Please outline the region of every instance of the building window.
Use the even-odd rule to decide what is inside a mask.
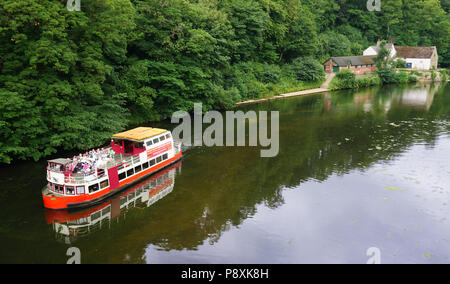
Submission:
[[[99,186],[96,182],[96,184],[94,184],[90,186],[89,186],[88,190],[89,188],[89,193],[91,193],[95,192],[99,190]]]
[[[70,195],[74,195],[75,193],[75,188],[72,186],[66,186],[66,194]]]
[[[109,187],[109,182],[107,179],[101,182],[100,183],[100,188],[103,189],[107,187],[108,185]]]

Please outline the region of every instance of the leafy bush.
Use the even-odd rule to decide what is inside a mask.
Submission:
[[[394,69],[390,68],[380,68],[377,72],[378,75],[382,83],[382,84],[386,84],[397,83],[397,75]]]
[[[336,76],[333,80],[330,85],[330,88],[334,90],[339,89],[350,89],[355,88],[358,86],[356,81],[356,77],[354,73],[349,70],[343,69],[345,70],[343,70],[336,74]]]
[[[409,75],[408,78],[409,83],[414,83],[418,82],[418,78],[417,77],[413,75]]]
[[[394,63],[394,68],[406,68],[406,66],[407,62],[405,60],[401,59],[397,59]]]
[[[281,69],[278,65],[268,64],[264,64],[261,72],[258,77],[264,83],[271,83],[275,84],[280,82],[281,78]]]
[[[446,69],[442,69],[439,71],[441,75],[441,81],[447,81],[447,71]]]
[[[402,71],[396,74],[396,81],[399,83],[404,84],[409,82],[409,76],[407,72],[403,71]]]
[[[374,77],[367,77],[361,78],[356,80],[357,86],[358,88],[362,88],[371,86],[380,85],[380,81],[378,77],[376,76],[372,76]]]
[[[431,80],[434,82],[435,81],[437,77],[437,73],[435,71],[431,71]]]
[[[316,60],[310,57],[301,57],[294,60],[290,65],[290,69],[292,74],[297,80],[302,81],[320,81],[324,80],[325,76],[325,72],[323,66]]]

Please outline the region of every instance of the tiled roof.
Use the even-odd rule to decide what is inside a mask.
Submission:
[[[376,62],[377,56],[349,56],[345,57],[333,57],[331,58],[334,62],[340,66],[347,66],[368,65],[375,64]]]
[[[396,46],[397,55],[396,56],[403,58],[431,58],[436,47],[421,47],[401,46]]]

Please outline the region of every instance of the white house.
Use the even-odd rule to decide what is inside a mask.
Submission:
[[[424,70],[437,69],[438,65],[438,55],[436,46],[428,47],[418,47],[400,46],[396,46],[397,53],[397,57],[405,60],[407,64],[407,68],[417,69]]]
[[[394,59],[394,60],[400,58],[407,62],[407,68],[423,70],[437,69],[438,63],[438,55],[437,50],[435,46],[429,47],[420,47],[400,46],[396,46],[392,43],[388,43],[386,46],[390,53],[390,57]],[[373,55],[378,55],[381,48],[381,43],[379,40],[376,46],[372,46],[366,49],[362,54],[366,56]]]
[[[381,41],[379,40],[376,46],[371,46],[364,51],[363,54],[365,56],[374,56],[378,55],[378,54],[381,49]],[[385,45],[387,49],[390,53],[390,57],[393,58],[396,56],[396,52],[397,53],[393,43],[389,43]]]

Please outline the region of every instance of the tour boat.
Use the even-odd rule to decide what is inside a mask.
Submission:
[[[130,187],[97,205],[88,208],[77,210],[46,210],[45,213],[47,224],[51,224],[55,232],[56,239],[68,243],[72,243],[78,239],[104,228],[110,228],[112,221],[125,221],[128,210],[135,208],[146,209],[172,192],[174,188],[176,174],[181,171],[181,160],[173,165],[138,183]]]
[[[174,141],[170,131],[163,129],[144,127],[141,127],[113,135],[110,147],[93,150],[87,153],[68,159],[61,158],[48,161],[47,172],[48,185],[42,191],[44,207],[57,210],[87,207],[98,203],[150,175],[154,174],[176,162],[182,158],[181,142]]]

